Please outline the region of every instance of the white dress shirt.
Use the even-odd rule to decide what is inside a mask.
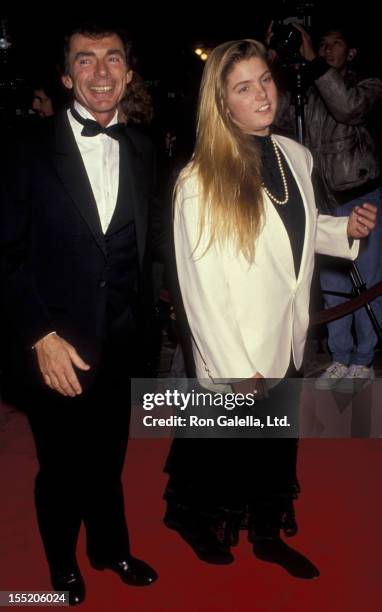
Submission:
[[[90,137],[81,135],[83,127],[72,115],[68,109],[68,118],[84,164],[90,183],[96,203],[103,232],[106,233],[115,209],[117,199],[119,182],[119,145],[118,141],[105,134],[100,134]],[[85,119],[90,119],[94,120],[94,117],[81,105],[75,100],[74,107],[79,114]],[[116,110],[114,117],[107,126],[116,124],[118,121],[118,114]]]

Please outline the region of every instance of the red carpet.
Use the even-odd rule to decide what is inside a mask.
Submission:
[[[299,469],[302,493],[296,509],[301,533],[288,542],[305,554],[320,568],[321,576],[318,580],[305,582],[292,578],[281,568],[260,562],[253,557],[250,546],[243,537],[238,548],[233,550],[237,561],[232,565],[225,567],[210,566],[199,561],[177,534],[166,529],[161,522],[164,506],[161,498],[166,479],[162,470],[168,447],[168,440],[132,440],[130,445],[125,474],[127,508],[133,553],[151,563],[159,571],[160,579],[153,587],[141,589],[124,586],[112,573],[92,570],[88,565],[84,553],[84,541],[80,541],[78,559],[87,584],[87,598],[80,610],[92,612],[243,612],[298,612],[351,612],[355,611],[376,612],[381,609],[382,592],[380,555],[382,539],[382,491],[381,486],[382,442],[378,440],[304,440],[300,446]],[[37,530],[33,504],[33,480],[36,467],[33,445],[24,417],[3,407],[0,411],[0,484],[2,495],[0,514],[0,590],[50,590],[47,568]]]

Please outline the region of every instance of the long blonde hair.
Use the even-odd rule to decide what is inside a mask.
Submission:
[[[249,263],[254,261],[256,240],[262,228],[264,209],[261,187],[261,157],[253,138],[241,131],[231,118],[226,104],[226,84],[228,75],[238,61],[258,57],[267,62],[266,50],[262,44],[252,39],[245,39],[221,44],[213,50],[205,66],[200,89],[196,143],[194,154],[191,163],[191,169],[196,171],[202,191],[202,203],[199,222],[199,243],[206,224],[209,228],[209,239],[207,250],[215,240],[222,246],[233,243],[237,253],[242,253]]]

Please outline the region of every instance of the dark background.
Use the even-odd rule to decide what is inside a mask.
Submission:
[[[1,3],[0,20],[6,20],[8,35],[12,43],[7,62],[7,79],[11,81],[11,90],[4,87],[4,66],[1,62],[2,53],[0,49],[0,96],[8,96],[7,110],[0,118],[0,127],[6,122],[11,123],[19,116],[27,115],[31,100],[30,81],[41,71],[56,64],[64,33],[74,23],[84,20],[102,21],[115,24],[127,30],[133,43],[134,67],[144,78],[153,97],[154,109],[153,135],[158,145],[162,146],[165,132],[176,133],[178,146],[185,141],[186,157],[192,148],[195,112],[199,84],[204,64],[193,52],[196,42],[210,48],[226,40],[249,37],[262,40],[272,18],[296,16],[299,4],[303,6],[300,14],[310,15],[313,31],[328,23],[339,22],[349,26],[359,42],[358,66],[365,73],[382,74],[380,22],[377,12],[377,4],[369,0],[364,0],[356,6],[327,0],[308,2],[271,0],[261,3],[228,3],[224,4],[188,3],[162,3],[153,7],[149,4],[105,4],[104,10],[96,9],[94,4],[75,10],[73,6],[56,3],[25,10],[10,2]],[[0,109],[6,105],[0,100]]]
[[[0,18],[6,18],[14,47],[22,66],[30,69],[37,59],[50,60],[57,49],[63,32],[72,24],[83,19],[107,20],[126,28],[130,34],[142,68],[148,77],[169,74],[175,75],[192,49],[192,42],[199,41],[215,44],[231,39],[248,37],[261,39],[271,19],[280,15],[291,16],[296,14],[296,7],[300,4],[307,5],[303,13],[312,15],[312,26],[317,27],[328,21],[338,20],[352,26],[358,35],[362,46],[368,53],[371,60],[380,58],[380,21],[376,2],[364,0],[356,5],[325,0],[306,2],[271,0],[263,3],[221,5],[177,3],[169,7],[164,2],[159,9],[149,5],[131,8],[128,2],[118,6],[114,4],[102,11],[89,8],[81,11],[58,4],[43,9],[15,11],[10,2],[1,3]]]
[[[178,87],[187,89],[190,84],[190,75],[200,72],[203,64],[193,53],[193,43],[202,42],[212,46],[229,39],[250,37],[262,39],[271,19],[281,15],[290,16],[295,15],[297,4],[306,4],[304,14],[311,14],[313,28],[319,28],[322,23],[337,19],[350,25],[360,40],[363,60],[374,70],[378,67],[381,55],[380,40],[380,20],[377,14],[377,3],[365,0],[353,7],[349,4],[325,0],[301,3],[294,1],[271,0],[263,3],[239,4],[229,3],[223,7],[218,5],[179,3],[169,6],[163,3],[160,8],[144,5],[132,8],[127,2],[122,5],[106,4],[103,12],[90,7],[86,10],[78,11],[56,3],[45,9],[38,8],[34,11],[16,11],[10,2],[1,3],[0,19],[6,19],[12,43],[12,50],[18,75],[24,77],[34,73],[42,63],[52,63],[57,55],[63,34],[73,23],[84,19],[107,20],[126,28],[133,41],[138,69],[148,81],[166,81],[174,90]]]

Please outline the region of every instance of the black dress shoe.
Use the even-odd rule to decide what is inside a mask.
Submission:
[[[53,588],[57,591],[68,591],[69,605],[74,606],[83,602],[85,598],[85,585],[81,574],[78,568],[74,567],[66,571],[52,571],[51,578]]]
[[[97,570],[101,570],[108,569],[118,574],[122,581],[133,586],[149,586],[157,580],[158,575],[153,568],[143,561],[130,556],[129,556],[124,559],[109,562],[90,559],[91,566]]]
[[[286,544],[284,541],[279,538],[273,539],[260,539],[254,542],[253,546],[253,550],[256,557],[264,561],[277,564],[284,568],[290,574],[295,577],[303,579],[313,579],[318,577],[320,573],[317,567],[306,557]]]

